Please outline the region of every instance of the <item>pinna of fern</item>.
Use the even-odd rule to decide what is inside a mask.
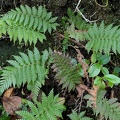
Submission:
[[[32,42],[34,45],[36,44],[38,40],[42,43],[44,42],[42,41],[46,39],[45,33],[47,30],[50,34],[53,28],[55,30],[57,25],[59,25],[56,22],[57,17],[52,17],[52,16],[51,12],[47,12],[46,8],[41,6],[38,7],[38,9],[35,7],[30,8],[30,7],[26,5],[25,7],[21,5],[20,8],[16,8],[15,10],[11,10],[0,19],[0,37],[2,37],[2,34],[8,34],[10,36],[10,40],[13,40],[15,44],[15,42],[18,40],[20,44],[22,41],[25,42],[25,46],[28,42],[31,46]]]
[[[68,91],[73,90],[74,90],[77,83],[78,85],[81,81],[80,80],[80,76],[79,72],[80,66],[74,65],[72,65],[71,60],[72,59],[68,56],[64,54],[55,53],[54,52],[52,56],[54,65],[52,67],[56,73],[56,76],[55,77],[59,80],[60,80],[59,86],[60,85],[62,84],[62,88],[68,88]]]
[[[83,114],[85,114],[85,111],[81,112],[78,114],[74,111],[71,111],[73,112],[69,115],[68,115],[71,120],[93,120],[91,118],[87,117]]]
[[[43,92],[42,95],[42,101],[40,102],[34,101],[34,103],[33,103],[29,101],[27,101],[27,103],[30,108],[30,112],[26,111],[17,111],[16,113],[21,116],[22,116],[23,119],[28,120],[36,120],[34,119],[39,120],[57,120],[57,116],[58,117],[62,118],[62,113],[65,109],[65,107],[60,101],[59,103],[59,98],[57,94],[55,97],[52,89],[47,97]]]
[[[100,52],[100,53],[104,52],[106,54],[110,54],[111,51],[115,53],[115,54],[118,53],[120,54],[120,47],[119,49],[120,43],[120,30],[119,26],[117,26],[113,27],[113,24],[111,24],[105,27],[104,22],[103,22],[99,25],[101,26],[97,26],[96,22],[95,24],[94,22],[94,26],[88,29],[89,30],[85,33],[84,34],[86,40],[88,41],[86,45],[86,49],[89,51],[91,50],[95,52]]]
[[[27,86],[29,90],[33,90],[32,91],[34,98],[38,95],[40,88],[44,83],[48,73],[48,67],[46,67],[46,66],[48,59],[48,55],[49,55],[47,50],[43,51],[43,55],[40,55],[40,54],[37,48],[36,49],[35,47],[33,52],[29,50],[28,49],[28,54],[23,53],[21,52],[19,56],[14,56],[14,59],[16,60],[8,60],[8,63],[11,65],[6,67],[2,70],[2,74],[0,80],[0,93],[2,93],[7,89],[12,86],[15,87],[19,87],[23,84],[27,83]]]

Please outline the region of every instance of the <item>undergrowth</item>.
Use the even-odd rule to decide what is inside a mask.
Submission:
[[[0,19],[0,37],[8,35],[11,41],[12,39],[16,44],[17,40],[19,44],[23,43],[25,45],[34,45],[34,50],[28,50],[28,53],[20,52],[18,56],[13,55],[14,60],[8,60],[9,66],[5,66],[1,71],[0,84],[0,94],[3,95],[3,105],[7,104],[6,99],[10,101],[14,105],[13,101],[16,97],[11,94],[6,96],[5,91],[10,88],[19,88],[24,85],[27,85],[27,90],[31,91],[31,98],[25,102],[27,109],[19,108],[13,110],[14,114],[19,116],[18,119],[22,119],[29,120],[27,119],[48,120],[57,120],[63,118],[62,114],[66,107],[64,104],[65,100],[64,94],[62,99],[59,95],[54,95],[53,89],[48,96],[41,92],[43,86],[45,85],[46,79],[50,79],[48,77],[49,70],[53,70],[54,74],[56,74],[53,79],[56,79],[62,90],[69,93],[72,91],[77,91],[78,95],[78,99],[80,98],[87,101],[86,110],[89,106],[92,110],[95,117],[99,120],[119,120],[120,116],[120,103],[118,103],[117,98],[111,97],[106,99],[105,90],[108,86],[109,87],[113,88],[113,86],[118,85],[120,81],[119,75],[120,71],[115,72],[109,69],[108,64],[111,64],[111,54],[120,54],[120,30],[119,26],[114,26],[113,24],[107,25],[102,21],[98,26],[99,23],[89,24],[82,20],[81,16],[79,14],[75,15],[72,10],[68,9],[68,16],[65,22],[67,25],[64,32],[67,34],[66,40],[70,42],[68,44],[74,48],[76,54],[75,58],[71,58],[66,52],[67,44],[63,44],[64,53],[59,51],[55,52],[45,49],[42,53],[35,47],[38,41],[42,43],[47,40],[46,33],[52,34],[52,30],[56,30],[58,24],[56,21],[58,17],[52,17],[52,13],[48,12],[46,8],[42,6],[37,7],[22,6],[21,4],[20,8],[16,8],[11,10],[2,17]],[[71,114],[67,115],[71,120],[92,120],[93,118],[87,114],[85,110],[82,109],[82,102],[79,106],[79,110],[73,109]],[[83,55],[86,49],[90,57],[87,60],[85,55]],[[40,99],[38,102],[38,96],[42,94]],[[25,101],[24,99],[19,97],[19,99]],[[85,97],[85,91],[87,92]],[[70,44],[71,40],[73,43]],[[24,105],[23,102],[20,103]],[[64,38],[64,35],[61,36]],[[83,49],[81,50],[81,46]]]

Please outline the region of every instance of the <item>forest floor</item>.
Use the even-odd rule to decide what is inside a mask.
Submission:
[[[49,5],[47,0],[19,0],[21,1],[13,0],[1,0],[0,3],[1,7],[0,9],[0,13],[1,15],[5,13],[11,9],[15,9],[13,8],[18,7],[21,5],[37,6],[45,4],[48,10],[53,12],[53,16],[58,16],[58,21],[60,24],[62,17],[67,16],[67,8],[69,7],[73,10],[75,10],[76,5],[78,4],[78,0],[69,0],[65,3],[64,2],[66,1],[62,0],[61,0],[64,4],[62,5],[55,4],[51,4],[54,3],[54,0],[50,2],[50,4]],[[56,94],[60,94],[60,96],[65,98],[65,102],[66,110],[67,111],[63,112],[63,116],[64,120],[70,120],[68,116],[67,115],[71,113],[71,110],[80,110],[82,107],[82,110],[86,110],[85,105],[86,107],[86,102],[84,99],[82,102],[82,97],[77,97],[78,93],[77,90],[69,92],[66,90],[62,90],[62,86],[58,86],[58,81],[54,80],[54,76],[55,76],[54,72],[50,69],[50,72],[48,76],[48,81],[47,79],[45,84],[42,88],[42,92],[43,90],[47,95],[50,91],[50,90],[54,88],[54,93]],[[95,13],[94,17],[88,17],[88,19],[93,20],[98,20],[100,21],[105,20],[105,22],[109,24],[110,23],[120,24],[119,18],[120,14],[120,10],[119,5],[117,7],[117,1],[113,3],[113,1],[111,0],[109,4],[110,4],[110,6],[106,8],[102,8],[98,6],[95,5],[94,0],[91,1],[93,2],[86,2],[89,0],[83,0],[83,1],[80,6],[80,7],[85,9],[85,15],[86,17],[91,15],[91,16]],[[24,45],[18,45],[11,42],[8,37],[7,37],[0,39],[0,64],[1,68],[6,66],[9,64],[5,61],[12,58],[12,55],[18,55],[19,52],[26,52],[27,48],[32,49],[33,47],[34,46],[29,46],[25,47]],[[39,42],[37,45],[40,51],[44,50],[46,48],[51,47],[52,49],[59,50],[59,52],[62,48],[62,44],[61,39],[62,39],[61,34],[63,35],[63,33],[62,28],[58,27],[57,32],[55,32],[52,36],[48,35],[49,40],[49,44],[47,40],[43,45]],[[112,88],[107,88],[107,92],[106,97],[109,98],[113,93],[115,98],[116,97],[117,97],[119,102],[120,102],[120,85],[119,85]],[[21,97],[26,98],[30,95],[30,91],[27,90],[25,86],[23,87],[25,88],[15,89],[14,92],[15,94],[20,96]],[[69,46],[67,51],[66,52],[72,57],[76,56],[76,52],[74,48],[70,46]],[[83,49],[85,48],[81,48],[82,54],[83,54],[85,58],[89,58],[91,56]],[[120,67],[120,56],[113,56],[114,63],[118,62]],[[87,116],[94,118],[93,112],[92,112],[90,108],[88,108],[87,111]],[[25,94],[23,96],[22,91],[23,90]],[[11,120],[17,119],[12,117]],[[115,8],[111,6],[116,6],[116,8]],[[110,67],[112,68],[112,66],[110,63]],[[2,101],[1,99],[1,103],[2,105]],[[58,33],[60,34],[55,34]]]

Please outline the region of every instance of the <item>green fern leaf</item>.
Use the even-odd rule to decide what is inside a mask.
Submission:
[[[72,111],[72,114],[68,115],[71,120],[93,120],[91,118],[87,117],[84,116],[85,112],[82,112],[78,114],[74,111]]]
[[[114,25],[112,24],[111,24],[106,27],[105,28],[104,22],[102,22],[99,27],[98,27],[95,22],[94,26],[91,29],[90,27],[87,33],[84,33],[84,36],[88,42],[87,41],[86,48],[88,51],[89,52],[91,50],[93,50],[93,52],[100,52],[100,53],[104,52],[106,54],[110,54],[111,51],[115,53],[116,55],[116,53],[120,53],[120,48],[119,50],[118,46],[120,43],[120,31],[119,26],[111,27]]]
[[[47,32],[51,33],[52,28],[55,29],[57,28],[55,27],[59,25],[56,22],[55,24],[57,17],[52,18],[52,16],[51,12],[47,12],[46,8],[41,6],[40,5],[37,9],[35,6],[31,8],[28,6],[27,5],[23,6],[21,4],[20,8],[15,8],[15,10],[12,10],[7,13],[2,19],[5,20],[10,19],[16,23],[18,22],[21,25],[27,26],[32,29],[35,30],[40,31],[38,32],[43,32],[45,33],[49,28],[49,31]]]
[[[43,55],[40,55],[40,54],[37,48],[34,48],[34,52],[28,50],[28,55],[24,53],[20,53],[20,56],[14,56],[14,59],[16,60],[8,60],[8,63],[12,66],[5,67],[1,76],[3,76],[0,79],[0,90],[1,94],[5,90],[12,86],[12,84],[15,88],[16,84],[19,88],[20,87],[22,83],[23,84],[27,83],[29,87],[28,88],[31,86],[32,88],[33,95],[37,96],[40,88],[44,83],[48,73],[48,68],[46,66],[46,62],[48,59],[48,53],[45,49],[45,52],[43,52]],[[47,57],[45,57],[46,55],[47,52]],[[41,57],[43,56],[43,58]]]
[[[18,111],[16,112],[17,114],[22,116],[25,119],[29,119],[29,116],[32,116],[30,117],[38,120],[57,120],[57,117],[61,117],[62,119],[62,113],[65,109],[64,105],[63,105],[57,101],[59,101],[58,95],[54,96],[53,91],[51,91],[47,97],[43,92],[42,95],[42,99],[41,103],[36,101],[34,101],[34,105],[32,102],[28,101],[27,103],[31,110],[29,114],[28,114],[27,110],[26,112],[22,111]]]
[[[62,84],[62,88],[68,88],[69,92],[71,90],[73,90],[75,89],[75,85],[80,83],[80,77],[78,69],[80,68],[76,68],[79,66],[74,66],[71,64],[71,60],[67,55],[66,57],[64,53],[64,55],[56,53],[54,53],[53,56],[53,62],[54,64],[52,68],[54,68],[54,72],[55,71],[57,72],[56,77],[56,78],[60,80],[60,83],[58,84]]]
[[[0,22],[4,24],[0,24],[0,30],[1,28],[0,34],[4,33],[3,34],[9,33],[8,34],[10,38],[11,41],[12,39],[15,43],[18,39],[20,44],[23,40],[25,43],[25,44],[30,43],[30,46],[33,42],[34,46],[36,44],[38,40],[43,43],[43,40],[46,39],[45,35],[36,31],[32,30],[34,29],[30,29],[27,27],[25,27],[22,25],[17,24],[17,22],[14,26],[14,22],[10,20],[5,20],[7,21],[2,21]]]
[[[33,117],[35,116],[30,113],[26,111],[20,111],[16,112],[16,113],[21,116],[26,120],[35,120],[37,118]]]
[[[105,98],[104,97],[104,96],[106,92],[102,90],[100,91],[98,91],[96,102],[96,106],[98,107],[94,108],[94,111],[97,117],[100,113],[101,118],[102,117],[106,119],[104,120],[109,120],[107,119],[112,120],[119,120],[120,116],[120,107],[119,109],[120,103],[117,102],[117,98],[112,98],[108,100]]]

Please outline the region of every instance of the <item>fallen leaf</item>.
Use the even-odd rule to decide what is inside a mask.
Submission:
[[[63,97],[59,97],[58,99],[58,103],[63,104],[65,103],[65,98]]]
[[[12,95],[13,89],[14,88],[11,88],[7,89],[4,93],[3,98],[6,97],[10,97]]]
[[[11,115],[15,115],[15,111],[19,110],[21,105],[22,100],[21,99],[20,97],[16,96],[12,96],[10,97],[3,97],[3,106],[6,112]]]
[[[78,93],[77,97],[81,97],[81,95],[86,91],[84,90],[88,91],[88,87],[87,86],[83,84],[78,84],[80,85],[76,85],[76,88]]]

